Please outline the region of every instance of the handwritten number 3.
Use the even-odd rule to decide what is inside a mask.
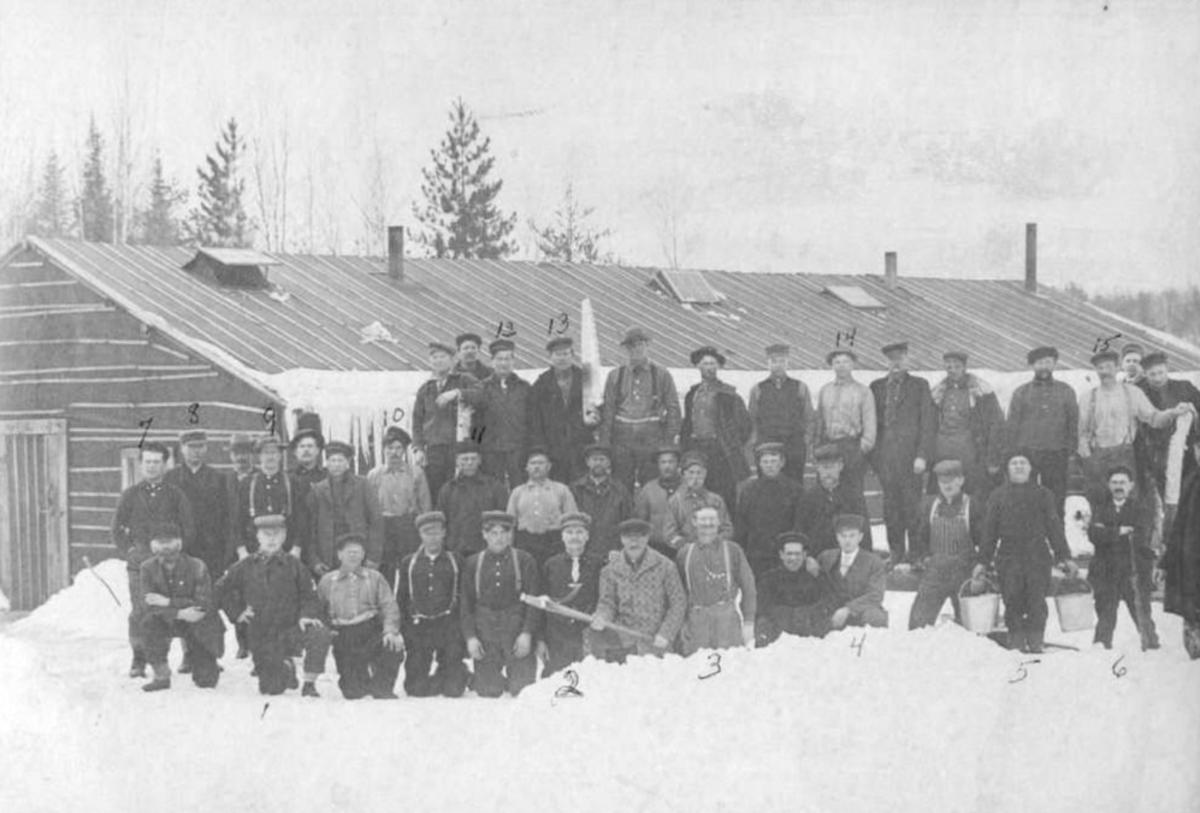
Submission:
[[[710,667],[715,670],[706,675],[699,675],[699,679],[704,680],[715,676],[721,673],[722,669],[721,664],[721,655],[715,652],[709,654],[708,658]]]

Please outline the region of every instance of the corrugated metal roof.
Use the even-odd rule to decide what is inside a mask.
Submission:
[[[274,265],[280,263],[276,259],[259,251],[251,249],[239,248],[202,247],[197,250],[197,254],[210,258],[223,265]]]
[[[883,368],[879,347],[896,338],[908,339],[917,369],[939,369],[943,350],[958,347],[970,353],[972,367],[1002,370],[1024,369],[1026,350],[1041,343],[1057,345],[1066,367],[1086,367],[1095,340],[1120,332],[1150,349],[1166,349],[1179,369],[1200,369],[1200,354],[1167,347],[1145,330],[1115,321],[1061,294],[1030,295],[1021,282],[903,277],[889,290],[882,276],[779,274],[704,271],[705,278],[726,297],[720,304],[684,305],[649,284],[660,269],[517,261],[405,259],[403,283],[390,282],[383,258],[275,254],[271,291],[239,290],[211,285],[181,270],[192,251],[30,238],[30,243],[54,262],[132,313],[154,313],[196,340],[210,343],[251,368],[270,374],[293,368],[384,370],[424,369],[427,341],[472,329],[489,338],[510,321],[517,334],[520,366],[539,366],[546,338],[563,327],[556,317],[565,311],[572,320],[566,333],[576,336],[580,300],[590,296],[595,309],[604,364],[613,364],[623,357],[618,344],[628,326],[640,325],[653,334],[652,358],[671,367],[688,366],[688,354],[698,345],[712,343],[727,351],[730,369],[760,369],[765,345],[778,341],[791,343],[795,368],[824,368],[824,354],[851,331],[864,367]],[[884,305],[884,310],[863,311],[821,292],[836,285],[857,286]],[[378,320],[395,341],[363,341],[362,329]]]

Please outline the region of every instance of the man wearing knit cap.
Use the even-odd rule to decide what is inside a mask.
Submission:
[[[585,418],[583,403],[583,369],[575,362],[572,338],[565,336],[554,336],[546,345],[550,366],[534,382],[528,401],[529,437],[531,445],[541,447],[547,451],[551,465],[550,476],[558,481],[569,484],[585,473],[583,453],[585,447],[594,442],[594,428],[599,422],[599,416],[591,413]]]
[[[950,350],[942,354],[947,375],[932,388],[936,434],[934,446],[934,463],[944,460],[958,460],[965,470],[965,490],[976,497],[981,507],[985,505],[995,477],[999,474],[1003,449],[1004,415],[994,390],[987,382],[967,370],[968,357],[964,351]],[[937,478],[931,478],[929,493],[937,493]]]
[[[1167,354],[1157,351],[1145,355],[1141,362],[1146,375],[1138,384],[1154,408],[1168,411],[1183,403],[1191,404],[1195,410],[1200,410],[1200,391],[1188,380],[1170,378]],[[1170,425],[1158,428],[1145,424],[1139,428],[1137,443],[1141,452],[1139,461],[1152,486],[1156,489],[1161,499],[1165,492],[1169,445],[1176,426],[1173,420]],[[1195,459],[1189,450],[1200,441],[1200,422],[1194,421],[1185,445],[1181,482],[1186,481],[1196,467]],[[1163,537],[1169,533],[1164,529]]]
[[[872,382],[870,386],[875,402],[877,421],[876,443],[870,458],[882,486],[884,517],[891,557],[890,564],[911,563],[909,537],[916,531],[917,515],[928,465],[933,457],[936,432],[934,409],[928,382],[908,372],[908,342],[899,341],[883,346],[882,353],[888,361],[888,375]]]
[[[459,554],[462,559],[484,547],[481,520],[482,511],[502,510],[506,507],[508,496],[502,484],[482,472],[480,447],[474,441],[464,440],[456,445],[456,472],[453,478],[444,485],[436,497],[436,508],[445,515],[447,522],[447,548]]]
[[[672,551],[677,552],[685,543],[695,539],[695,529],[694,518],[696,511],[702,508],[712,508],[717,511],[719,534],[722,538],[733,539],[733,528],[731,518],[724,499],[718,494],[706,488],[707,460],[701,452],[688,452],[683,456],[682,471],[682,485],[668,501],[668,513],[664,526],[664,539]]]
[[[726,357],[713,346],[704,346],[692,352],[690,360],[700,371],[701,381],[690,389],[684,398],[684,419],[681,426],[680,443],[684,451],[699,451],[707,457],[708,487],[722,497],[727,506],[736,504],[736,486],[751,473],[745,456],[752,429],[750,418],[742,398],[733,386],[718,379],[718,372],[726,363]]]
[[[412,435],[417,464],[423,466],[431,495],[436,495],[443,484],[454,475],[454,446],[463,434],[460,430],[460,409],[467,405],[479,381],[469,374],[453,369],[454,349],[444,342],[429,342],[429,362],[432,376],[417,391],[412,412]]]
[[[784,474],[785,461],[784,444],[769,442],[760,444],[755,449],[759,475],[748,480],[740,490],[734,524],[736,540],[745,551],[756,576],[760,576],[778,564],[778,535],[797,528],[801,520],[799,509],[804,490],[801,483]]]
[[[330,643],[329,631],[319,622],[320,606],[312,576],[300,561],[282,550],[287,533],[287,518],[281,514],[262,514],[255,517],[256,552],[236,562],[216,584],[217,602],[228,618],[244,630],[261,695],[278,695],[289,689],[301,688],[295,673],[294,658],[304,653],[304,696],[318,697],[314,682],[323,671]]]
[[[770,442],[782,444],[785,457],[783,473],[799,483],[803,483],[809,435],[814,429],[814,411],[809,390],[803,382],[788,375],[790,346],[777,342],[765,348],[769,377],[753,385],[749,395],[748,410],[752,426],[751,447]],[[771,559],[776,559],[772,550]]]
[[[548,559],[542,569],[543,585],[546,595],[557,603],[590,615],[595,611],[598,597],[600,571],[607,559],[587,551],[591,518],[585,513],[576,512],[565,515],[562,519],[561,537],[563,550]],[[544,640],[538,644],[539,656],[545,665],[542,676],[546,677],[584,658],[583,639],[586,622],[548,612],[545,616]]]
[[[307,498],[307,509],[313,528],[312,542],[301,555],[317,578],[338,567],[337,539],[347,533],[357,533],[363,536],[367,568],[377,568],[384,548],[384,528],[376,490],[362,477],[350,471],[351,461],[356,454],[352,446],[340,441],[333,441],[327,444],[325,451],[328,477],[312,486]]]
[[[1018,449],[1024,451],[1035,472],[1036,481],[1054,492],[1058,513],[1063,515],[1069,459],[1078,446],[1079,411],[1077,398],[1071,386],[1052,377],[1059,356],[1056,348],[1046,346],[1032,349],[1027,355],[1028,364],[1033,368],[1034,378],[1016,389],[1012,396],[1006,421],[1004,446],[1006,456]]]
[[[822,387],[818,394],[813,443],[820,445],[833,444],[839,449],[843,463],[842,479],[847,487],[862,493],[866,467],[866,456],[875,447],[877,427],[875,401],[869,388],[854,379],[853,371],[857,362],[857,355],[850,348],[838,347],[825,357],[835,373],[835,379]]]
[[[479,359],[479,353],[483,344],[482,338],[478,334],[471,332],[465,332],[458,335],[455,340],[457,351],[457,360],[453,372],[469,374],[478,382],[482,382],[492,374],[492,369]]]
[[[834,610],[830,581],[821,575],[818,563],[808,555],[808,538],[800,532],[788,531],[779,535],[776,540],[777,556],[781,564],[770,570],[757,580],[758,602],[756,625],[757,646],[764,646],[778,639],[782,633],[805,637],[823,637],[830,629],[829,618]]]
[[[660,446],[655,452],[654,458],[658,473],[656,478],[646,483],[634,497],[634,516],[649,522],[651,526],[650,548],[672,559],[675,550],[671,548],[665,535],[665,528],[670,511],[669,500],[682,485],[682,476],[680,470],[680,451],[678,446]]]
[[[947,598],[951,601],[956,621],[962,623],[957,591],[971,575],[981,542],[986,514],[986,503],[964,492],[965,472],[960,461],[951,459],[935,463],[934,473],[939,493],[925,497],[920,509],[914,543],[915,556],[924,566],[909,618],[909,630],[934,624]]]
[[[468,674],[465,663],[466,649],[461,630],[460,605],[461,574],[465,568],[457,554],[446,549],[446,518],[440,511],[428,511],[417,516],[415,522],[420,538],[420,548],[403,559],[395,576],[394,589],[400,607],[406,650],[404,690],[409,697],[460,697],[466,689]]]
[[[662,445],[675,442],[680,430],[681,417],[679,400],[673,379],[668,369],[654,364],[648,359],[649,333],[636,327],[627,331],[621,345],[627,354],[627,361],[609,372],[604,389],[602,419],[598,431],[599,442],[612,448],[612,476],[631,494],[655,476],[653,451]]]
[[[618,529],[619,523],[633,515],[633,499],[625,486],[612,478],[610,471],[612,453],[610,448],[594,443],[585,450],[585,461],[589,472],[572,484],[571,488],[577,508],[591,517],[589,550],[593,553],[603,556],[620,548]]]
[[[204,561],[213,580],[217,579],[224,572],[230,522],[227,486],[224,475],[206,463],[207,449],[207,433],[199,428],[180,433],[181,464],[166,472],[163,481],[180,489],[188,499],[194,522],[194,534],[185,541],[185,552]]]
[[[536,679],[536,662],[533,635],[540,621],[540,612],[521,601],[521,594],[539,595],[540,589],[538,569],[532,555],[512,547],[514,517],[502,511],[486,511],[481,515],[486,548],[468,558],[462,575],[460,592],[462,603],[461,624],[469,655],[474,662],[473,689],[481,697],[496,698],[507,692],[514,696]]]
[[[720,520],[716,509],[706,507],[696,511],[694,517],[695,539],[684,544],[675,558],[688,595],[688,612],[681,634],[682,653],[687,656],[700,649],[714,649],[744,646],[753,648],[755,641],[754,621],[757,610],[757,595],[754,575],[740,545],[720,535]]]
[[[1137,472],[1137,461],[1134,448],[1141,423],[1157,429],[1173,427],[1176,417],[1191,412],[1195,418],[1195,408],[1189,403],[1180,403],[1167,410],[1155,409],[1142,389],[1133,384],[1117,381],[1118,355],[1112,351],[1102,351],[1091,356],[1100,383],[1079,396],[1078,450],[1091,491],[1104,488],[1109,470],[1116,466],[1124,466]]]
[[[886,587],[886,572],[883,562],[873,553],[860,548],[867,519],[860,515],[840,515],[834,523],[839,549],[822,551],[818,556],[818,564],[831,583],[834,610],[829,622],[833,629],[841,629],[847,626],[888,627],[888,613],[883,604]]]
[[[468,393],[467,401],[476,411],[475,424],[482,454],[482,470],[510,490],[514,489],[525,480],[524,462],[528,447],[528,405],[532,386],[514,372],[515,344],[507,339],[497,339],[488,346],[494,367],[492,374],[481,382],[480,387]]]
[[[565,516],[576,513],[577,507],[574,495],[567,485],[549,478],[550,464],[545,450],[537,448],[530,450],[526,466],[528,479],[513,490],[508,499],[507,512],[516,518],[515,546],[532,554],[539,567],[560,548],[562,521]]]
[[[862,490],[845,481],[843,477],[843,461],[838,446],[830,443],[816,448],[813,455],[816,472],[816,481],[804,491],[798,511],[799,522],[797,527],[805,533],[809,540],[807,549],[810,556],[815,556],[825,550],[836,549],[838,545],[834,523],[839,515],[847,514],[868,515],[866,501]],[[873,540],[869,523],[865,526],[862,547],[868,550],[873,550]]]

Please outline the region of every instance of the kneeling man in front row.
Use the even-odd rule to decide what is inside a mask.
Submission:
[[[830,579],[837,609],[832,614],[830,622],[833,629],[841,629],[847,626],[887,627],[889,615],[883,605],[886,583],[885,569],[881,559],[873,553],[860,549],[866,520],[862,515],[846,514],[837,517],[834,524],[839,549],[823,551],[818,559],[821,569]]]
[[[759,647],[773,642],[783,633],[804,637],[823,637],[829,630],[833,599],[828,578],[822,574],[816,561],[807,555],[809,544],[808,538],[800,532],[791,531],[778,534],[777,545],[781,566],[767,572],[758,583],[758,614],[756,624],[756,640]]]

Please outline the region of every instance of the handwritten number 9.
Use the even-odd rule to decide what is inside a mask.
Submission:
[[[276,409],[272,406],[268,405],[263,411],[262,415],[262,419],[267,428],[269,434],[274,435],[276,432]]]

